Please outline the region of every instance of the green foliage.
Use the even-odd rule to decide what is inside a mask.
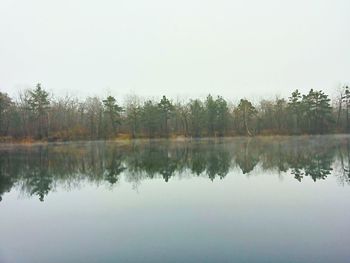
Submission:
[[[109,96],[102,100],[97,97],[91,97],[81,101],[67,97],[51,100],[48,93],[38,84],[35,89],[20,94],[18,101],[13,101],[6,94],[0,93],[0,136],[10,136],[21,139],[26,138],[57,140],[92,139],[125,138],[152,137],[189,136],[194,138],[206,136],[211,137],[229,136],[238,134],[251,136],[255,135],[280,134],[308,134],[338,132],[350,132],[350,89],[345,84],[332,108],[330,98],[324,92],[311,89],[307,94],[302,94],[296,89],[287,100],[282,98],[276,98],[272,100],[262,100],[255,105],[247,99],[241,99],[236,106],[220,96],[214,97],[209,94],[204,100],[194,99],[174,103],[164,95],[159,101],[153,100],[143,101],[136,96],[129,96],[124,102],[123,106],[119,105],[115,97]]]
[[[294,133],[299,133],[301,132],[314,134],[315,133],[323,133],[330,130],[333,122],[332,109],[328,95],[321,91],[314,91],[312,88],[307,95],[301,95],[298,90],[294,91],[289,99],[288,105],[288,109],[293,119],[293,127]]]
[[[298,90],[298,89],[293,92],[292,93],[291,97],[289,97],[289,100],[288,105],[290,109],[290,111],[296,114],[298,114],[300,109],[301,101],[302,96]]]
[[[118,105],[115,98],[111,96],[109,96],[104,100],[103,101],[104,111],[109,117],[109,119],[113,129],[113,133],[116,133],[117,131],[117,126],[120,125],[121,125],[121,113],[123,112],[123,108]]]
[[[126,122],[129,128],[130,133],[132,138],[135,138],[140,125],[141,125],[140,121],[142,112],[142,109],[140,105],[136,96],[132,96],[127,99],[126,108]]]
[[[299,132],[300,126],[299,128],[300,122],[300,117],[302,113],[301,102],[302,104],[301,99],[302,97],[299,91],[297,90],[295,90],[289,98],[288,107],[288,109],[291,115],[293,124],[293,133],[299,133],[300,131]]]
[[[224,136],[228,126],[229,116],[229,111],[227,103],[221,96],[218,96],[216,100],[215,99],[216,113],[216,129],[218,133],[219,136]]]
[[[37,132],[37,138],[41,140],[44,136],[44,132],[45,133],[45,137],[48,137],[49,127],[49,116],[48,116],[50,105],[49,93],[41,88],[41,84],[39,82],[34,90],[29,90],[27,101],[29,108],[33,115],[38,127]]]
[[[216,111],[216,104],[212,96],[209,94],[206,99],[205,103],[206,113],[206,122],[209,136],[214,136],[215,127],[216,117],[217,112]]]
[[[205,108],[205,112],[207,131],[208,136],[216,136],[214,135],[223,136],[225,133],[226,129],[228,125],[228,120],[229,112],[226,100],[225,100],[220,96],[219,96],[215,99],[209,94],[206,99],[205,103],[204,104]]]
[[[147,131],[149,137],[151,138],[155,137],[157,129],[158,127],[159,129],[159,124],[161,117],[160,111],[158,105],[154,103],[150,100],[149,100],[144,103],[142,110],[141,117],[142,115],[142,121],[144,126]]]
[[[11,99],[6,93],[1,93],[0,91],[0,135],[5,136],[6,136],[8,131],[10,119],[9,120],[11,108],[13,104],[12,100]]]
[[[327,95],[320,91],[314,91],[312,88],[307,95],[303,95],[301,104],[303,116],[305,120],[304,122],[305,126],[305,130],[311,133],[323,133],[329,129],[330,124],[332,121],[332,109],[330,105],[330,100]]]
[[[165,137],[168,137],[168,121],[174,109],[174,107],[172,103],[165,97],[167,96],[163,96],[161,100],[158,104],[160,116],[162,120],[162,125],[163,133]]]
[[[191,100],[189,104],[190,114],[189,112],[190,129],[191,135],[194,137],[201,137],[203,130],[204,126],[205,114],[205,109],[203,104],[200,100],[196,99],[197,100]]]
[[[240,102],[235,111],[239,129],[241,133],[245,133],[247,135],[252,136],[252,134],[249,127],[252,117],[256,115],[257,111],[255,107],[253,106],[251,102],[246,99],[241,99]]]
[[[50,106],[49,93],[41,88],[41,84],[39,82],[34,90],[29,90],[29,95],[28,104],[30,108],[38,118],[46,113]]]

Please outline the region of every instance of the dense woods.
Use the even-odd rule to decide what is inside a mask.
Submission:
[[[348,86],[344,86],[340,91],[338,97],[332,101],[323,91],[311,89],[308,93],[302,94],[297,90],[293,91],[288,98],[276,98],[272,100],[262,100],[258,103],[254,103],[245,98],[235,103],[226,100],[222,97],[209,95],[203,100],[197,99],[192,99],[188,101],[175,101],[164,96],[159,100],[142,99],[136,96],[128,96],[122,103],[118,103],[119,99],[112,96],[108,96],[104,98],[90,97],[84,100],[68,97],[56,98],[49,93],[38,83],[35,88],[21,92],[16,100],[12,99],[5,93],[0,93],[0,137],[4,140],[69,140],[127,138],[165,138],[178,136],[191,137],[216,137],[242,135],[252,136],[274,134],[287,135],[337,133],[346,133],[350,131],[349,119],[350,93]]]

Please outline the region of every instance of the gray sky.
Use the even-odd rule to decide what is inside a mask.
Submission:
[[[332,94],[339,84],[350,81],[350,0],[295,0],[291,1],[273,0],[234,1],[178,0],[174,1],[158,0],[93,1],[83,0],[0,0],[0,90],[14,96],[21,89],[35,86],[40,81],[44,88],[58,95],[68,94],[83,97],[91,95],[103,96],[107,94],[122,96],[131,92],[144,96],[202,96],[208,93],[223,95],[228,98],[286,96],[297,87],[304,92],[311,88],[322,89]]]

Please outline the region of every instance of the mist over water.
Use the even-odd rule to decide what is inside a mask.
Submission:
[[[128,143],[122,143],[106,141],[65,143],[30,146],[2,145],[0,152],[0,192],[2,200],[0,204],[0,256],[1,262],[144,262],[266,262],[347,262],[350,255],[347,245],[350,239],[346,232],[350,225],[349,199],[350,136],[334,136],[280,137],[187,140],[183,141],[153,140],[138,140]]]

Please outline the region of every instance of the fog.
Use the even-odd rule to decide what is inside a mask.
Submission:
[[[164,1],[160,0],[94,1],[1,0],[0,8],[0,90],[14,96],[20,90],[34,87],[37,82],[41,82],[44,88],[58,95],[70,95],[82,97],[94,95],[102,96],[109,94],[120,97],[132,92],[142,96],[159,96],[163,94],[172,97],[200,97],[209,93],[222,95],[229,99],[244,97],[253,98],[278,95],[286,96],[296,88],[304,92],[311,88],[320,89],[331,94],[343,83],[349,82],[350,56],[350,1],[322,1],[318,0],[302,1],[257,1],[196,1],[192,0]]]

